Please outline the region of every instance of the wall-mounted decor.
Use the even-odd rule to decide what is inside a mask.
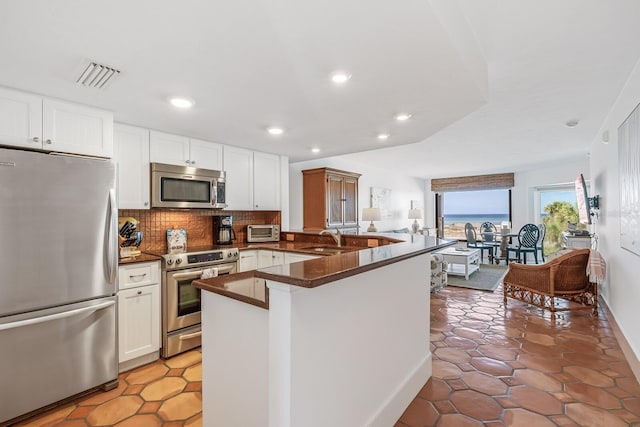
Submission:
[[[618,151],[620,195],[620,237],[621,247],[640,256],[640,105],[635,108],[618,129]]]
[[[380,215],[381,219],[389,218],[393,217],[392,216],[391,193],[391,189],[384,188],[378,187],[371,187],[371,207],[380,209]]]

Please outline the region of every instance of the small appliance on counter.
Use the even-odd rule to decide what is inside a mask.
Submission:
[[[137,249],[141,243],[143,235],[142,231],[137,231],[137,227],[138,221],[132,217],[121,217],[118,222],[118,227],[120,254],[121,258],[133,257],[141,254],[141,251]]]
[[[258,225],[247,225],[247,242],[251,243],[262,242],[276,242],[280,240],[280,225],[263,224]]]
[[[232,227],[233,219],[232,215],[223,215],[221,216],[213,216],[213,237],[215,245],[222,245],[231,244],[233,240],[236,240],[236,236],[235,232]]]

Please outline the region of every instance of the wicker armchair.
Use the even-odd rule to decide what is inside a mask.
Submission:
[[[593,314],[597,317],[597,283],[591,283],[586,273],[590,249],[579,249],[562,255],[542,265],[528,265],[513,263],[509,265],[509,269],[503,280],[504,298],[505,309],[507,304],[507,296],[544,309],[550,309],[553,319],[557,311],[585,309],[592,309]],[[569,301],[561,306],[556,306],[556,297]]]

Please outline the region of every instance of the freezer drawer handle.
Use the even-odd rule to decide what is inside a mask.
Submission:
[[[182,335],[179,336],[179,340],[181,340],[181,341],[199,337],[202,335],[202,331],[201,331],[193,333]]]
[[[86,312],[94,312],[110,306],[114,305],[116,301],[110,301],[92,306],[81,308],[46,316],[4,324],[0,324],[0,331],[5,330],[13,329],[30,325],[42,323],[74,316]]]

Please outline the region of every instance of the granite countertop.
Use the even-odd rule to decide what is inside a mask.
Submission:
[[[158,256],[145,253],[141,253],[141,254],[133,257],[119,258],[119,265],[138,263],[145,262],[160,261],[163,259]]]
[[[264,308],[268,308],[268,288],[262,293],[260,286],[266,287],[258,279],[266,279],[293,285],[310,288],[315,287],[429,252],[435,251],[456,243],[452,240],[439,239],[435,237],[411,234],[380,234],[376,235],[399,242],[372,248],[347,247],[341,252],[329,254],[310,260],[265,268],[253,271],[214,278],[194,281],[193,286],[233,298]],[[289,242],[281,241],[267,244],[247,244],[235,246],[245,249],[271,249],[323,255],[307,248],[314,243],[304,242]],[[368,235],[363,238],[373,237]]]

